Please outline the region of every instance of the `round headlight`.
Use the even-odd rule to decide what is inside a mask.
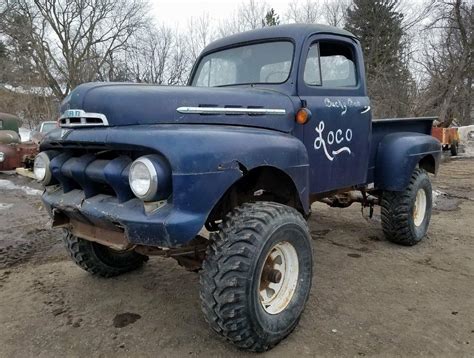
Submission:
[[[50,160],[47,154],[43,152],[40,152],[36,157],[34,161],[33,171],[36,179],[40,182],[46,185],[50,183],[52,178],[51,172],[49,167],[50,161]]]
[[[139,198],[145,201],[149,201],[153,199],[157,192],[158,188],[158,177],[157,172],[151,160],[145,157],[141,157],[134,161],[130,167],[129,180],[130,186],[134,194]]]

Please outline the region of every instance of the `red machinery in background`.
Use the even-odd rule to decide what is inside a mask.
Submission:
[[[458,129],[457,127],[446,128],[436,127],[432,127],[432,136],[436,138],[441,142],[443,150],[450,150],[452,156],[456,156],[458,153],[459,140]]]

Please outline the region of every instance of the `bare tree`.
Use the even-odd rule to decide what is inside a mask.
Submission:
[[[141,0],[16,0],[2,21],[5,33],[12,42],[16,43],[19,48],[27,49],[35,68],[40,74],[46,85],[50,87],[57,98],[63,98],[75,87],[81,83],[97,79],[99,72],[116,53],[123,50],[131,36],[147,22],[145,3]]]
[[[186,44],[189,52],[190,61],[194,62],[194,61],[199,55],[202,50],[215,38],[215,34],[212,25],[212,21],[208,13],[204,13],[198,17],[192,17],[188,22],[186,30],[187,34],[184,38]]]
[[[351,4],[351,0],[325,0],[322,11],[325,22],[329,25],[337,27],[344,27],[346,18],[346,14],[347,10]]]
[[[186,43],[182,34],[175,34],[175,44],[170,61],[169,71],[168,76],[168,84],[179,85],[185,85],[187,82],[191,68],[195,61],[195,58],[190,58]]]
[[[262,25],[262,20],[265,16],[267,12],[268,6],[265,1],[252,0],[248,0],[249,2],[241,4],[238,11],[238,15],[243,23],[245,28],[250,30],[260,28]]]
[[[314,0],[307,0],[303,1],[293,0],[288,4],[288,9],[286,14],[286,18],[288,22],[299,23],[315,23],[322,20],[322,9],[320,3]]]
[[[127,46],[124,57],[123,66],[119,65],[117,76],[121,74],[128,80],[138,82],[169,85],[184,84],[186,80],[190,65],[190,54],[186,50],[187,47],[186,42],[180,35],[174,32],[170,28],[163,26],[158,27],[151,25],[139,32],[133,37],[133,41]]]
[[[262,22],[270,8],[265,1],[253,0],[247,0],[247,1],[240,3],[235,14],[225,21],[220,23],[218,30],[219,37],[223,37],[240,32],[256,29],[262,27]]]
[[[433,0],[431,4],[433,9],[433,20],[426,27],[427,34],[425,44],[424,57],[421,63],[428,75],[428,82],[419,100],[420,113],[437,112],[439,117],[440,126],[449,126],[456,117],[460,124],[472,124],[473,79],[474,71],[474,5],[471,1],[455,0]]]
[[[0,24],[1,24],[4,19],[11,10],[12,5],[10,1],[9,0],[5,0],[4,3],[0,4]],[[0,34],[0,35],[3,33],[2,28],[0,25]]]
[[[41,88],[27,87],[18,87],[8,86],[8,88],[0,86],[0,112],[13,113],[22,118],[22,125],[31,129],[42,121],[49,120],[55,120],[58,115],[57,111],[58,107],[58,100],[51,95],[51,91],[45,91]]]

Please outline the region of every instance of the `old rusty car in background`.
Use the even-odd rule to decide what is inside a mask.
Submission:
[[[0,112],[0,171],[12,170],[16,168],[24,166],[31,167],[35,156],[38,151],[38,145],[30,142],[22,143],[20,138],[19,131],[21,120],[17,117],[11,114],[3,113]]]

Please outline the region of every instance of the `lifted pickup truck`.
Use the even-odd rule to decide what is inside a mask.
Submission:
[[[349,32],[331,27],[315,25],[285,25],[242,33],[216,41],[205,48],[193,68],[188,86],[178,87],[109,83],[88,83],[78,87],[62,102],[60,128],[47,134],[35,163],[35,174],[45,187],[43,200],[53,219],[53,225],[65,227],[65,243],[74,263],[92,274],[108,277],[139,268],[151,254],[172,257],[188,269],[200,271],[200,298],[205,318],[213,329],[239,347],[253,351],[268,350],[288,335],[296,326],[309,295],[313,273],[311,238],[306,219],[310,214],[312,201],[322,201],[342,208],[356,201],[366,206],[381,205],[382,225],[387,240],[404,245],[416,245],[426,234],[431,215],[432,193],[428,172],[436,173],[441,152],[440,143],[431,136],[432,118],[373,120],[366,90],[362,52],[358,40]]]

